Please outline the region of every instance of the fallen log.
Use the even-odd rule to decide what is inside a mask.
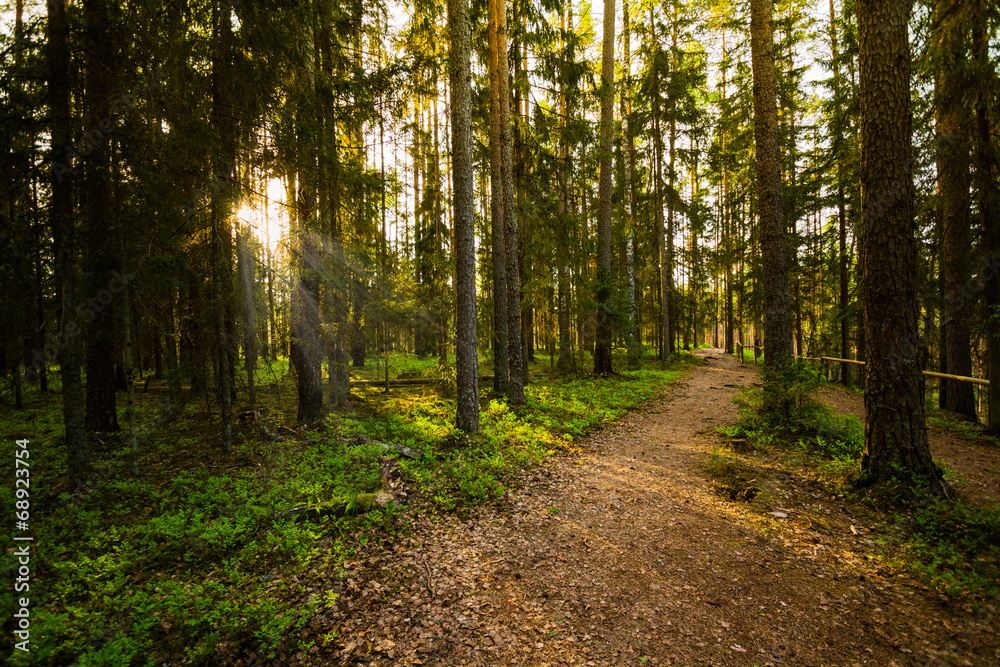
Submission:
[[[422,386],[440,384],[447,381],[442,378],[398,378],[389,380],[388,387],[417,386]],[[386,381],[384,380],[354,380],[350,382],[350,387],[386,387]],[[491,375],[482,375],[478,377],[481,386],[485,383],[491,383],[495,377]],[[538,374],[533,374],[529,376],[532,380],[542,377]]]
[[[380,490],[380,492],[359,494],[354,498],[346,499],[335,499],[331,501],[307,506],[294,507],[278,516],[278,520],[287,520],[298,521],[302,520],[317,521],[325,517],[340,517],[364,514],[374,509],[383,508],[395,503],[393,496],[389,493]]]
[[[395,505],[406,505],[412,493],[397,460],[384,456],[379,458],[380,478],[389,491],[359,494],[354,499],[336,499],[329,502],[292,508],[279,516],[279,520],[302,520],[317,521],[328,516],[339,517],[363,514],[375,509]]]

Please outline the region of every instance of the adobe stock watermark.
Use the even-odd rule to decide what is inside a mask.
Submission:
[[[30,591],[31,577],[31,555],[29,547],[34,538],[29,534],[30,510],[30,459],[29,440],[20,438],[16,442],[15,455],[15,499],[14,523],[16,530],[23,534],[14,535],[15,548],[13,552],[16,561],[14,584],[14,592],[26,596],[15,599],[14,625],[15,649],[29,653],[30,627],[30,599],[26,594]]]
[[[59,335],[50,332],[47,336],[48,340],[43,347],[34,349],[31,354],[31,359],[26,368],[25,378],[33,381],[47,365],[54,362],[58,356],[58,352],[66,347],[72,339],[80,335],[83,331],[80,322],[90,323],[113,302],[114,296],[122,292],[134,278],[134,274],[125,273],[124,275],[117,271],[111,271],[112,276],[106,288],[99,291],[97,295],[77,303],[74,318],[67,319]]]
[[[72,173],[76,162],[92,154],[106,136],[111,134],[132,109],[153,90],[162,85],[162,73],[157,65],[151,73],[143,77],[142,82],[129,92],[115,98],[110,104],[109,113],[98,120],[96,126],[83,133],[79,140],[66,148],[65,154],[61,161],[52,159],[53,176],[61,183],[67,174]]]

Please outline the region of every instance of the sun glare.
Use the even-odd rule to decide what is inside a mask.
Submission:
[[[266,246],[274,253],[280,250],[285,240],[288,229],[287,217],[285,209],[286,194],[284,185],[280,179],[271,179],[267,185],[267,205],[265,210],[265,199],[261,197],[248,201],[236,212],[240,222],[252,228],[255,236],[261,244]]]

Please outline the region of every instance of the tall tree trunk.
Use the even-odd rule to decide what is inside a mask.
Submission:
[[[247,379],[248,402],[252,408],[256,403],[255,374],[258,350],[257,339],[257,330],[256,305],[253,288],[254,284],[254,258],[249,255],[245,235],[237,232],[237,260],[242,294],[244,342],[244,356]]]
[[[769,372],[765,376],[765,408],[785,416],[790,408],[785,395],[788,380],[782,374],[792,361],[792,330],[788,281],[788,255],[782,206],[780,159],[778,148],[773,23],[773,3],[769,0],[751,0],[751,30],[754,104],[754,127],[763,273],[765,348],[764,355]]]
[[[612,163],[613,105],[614,72],[615,0],[604,0],[603,37],[602,56],[599,193],[597,285],[596,301],[598,305],[597,326],[594,360],[594,374],[605,375],[613,373],[611,319],[612,315],[611,234],[612,200]]]
[[[294,212],[291,223],[294,237],[298,239],[294,268],[297,274],[291,297],[291,324],[290,361],[296,372],[298,405],[297,420],[301,423],[317,422],[323,415],[322,368],[323,350],[320,333],[320,308],[319,250],[315,233],[308,225],[314,220],[313,186],[310,179],[315,165],[310,146],[306,143],[298,148],[305,154],[298,157],[300,187],[292,205]]]
[[[689,304],[693,345],[697,349],[701,341],[701,326],[699,307],[699,300],[701,289],[701,255],[698,242],[697,224],[692,214],[689,225],[691,264],[689,279]],[[698,199],[698,142],[693,136],[690,140],[690,147],[692,156],[691,183],[691,208],[695,209]]]
[[[180,367],[178,358],[175,308],[176,304],[176,290],[171,286],[168,290],[168,297],[166,306],[165,329],[165,351],[167,371],[167,379],[169,396],[174,399],[181,393],[181,382]]]
[[[513,155],[509,71],[510,73],[507,40],[506,0],[498,0],[497,34],[499,77],[499,111],[501,138],[501,171],[504,225],[505,256],[507,288],[507,326],[509,369],[508,393],[510,402],[516,405],[524,403],[524,368],[521,345],[520,290],[518,282],[517,242],[518,236],[513,167]]]
[[[129,286],[125,285],[123,291],[123,313],[122,322],[123,326],[125,378],[127,387],[127,401],[126,406],[128,425],[128,434],[127,439],[129,446],[132,471],[134,476],[138,476],[139,472],[138,457],[138,447],[135,392],[133,373],[133,343],[132,322],[131,291]]]
[[[970,312],[962,293],[970,276],[969,259],[971,252],[970,225],[970,171],[969,119],[962,98],[965,86],[960,71],[965,43],[964,33],[966,29],[963,20],[954,18],[955,0],[939,0],[935,9],[936,20],[934,42],[939,56],[936,106],[938,126],[937,147],[938,180],[942,207],[942,266],[946,296],[943,316],[946,323],[945,339],[947,362],[946,374],[969,376],[972,370]],[[974,387],[969,382],[947,382],[945,405],[946,409],[972,421],[977,421]]]
[[[446,325],[446,304],[444,298],[446,291],[446,283],[444,251],[443,199],[438,114],[438,98],[437,77],[435,73],[435,93],[433,97],[432,116],[433,148],[434,197],[433,201],[434,215],[433,254],[433,283],[431,289],[436,292],[435,304],[433,308],[437,325],[437,344],[438,363],[442,368],[448,366],[448,339]]]
[[[42,258],[42,236],[44,229],[42,225],[38,225],[38,232],[36,240],[35,265],[36,315],[36,345],[38,350],[44,350],[46,325],[45,306],[45,291],[44,287],[45,273]],[[37,368],[40,393],[48,393],[48,363],[45,359]],[[32,360],[25,359],[27,364]]]
[[[670,264],[667,233],[664,227],[663,204],[663,179],[662,175],[663,147],[662,134],[660,130],[660,74],[657,62],[659,50],[656,32],[653,5],[649,6],[649,17],[653,32],[653,61],[652,104],[654,143],[654,218],[657,231],[656,235],[659,255],[660,304],[661,308],[659,347],[661,360],[670,361],[671,323],[669,294],[670,276]]]
[[[268,295],[268,319],[270,324],[269,331],[268,349],[271,361],[276,361],[278,352],[280,338],[278,334],[275,312],[274,292],[273,287],[274,275],[274,271],[272,263],[272,256],[270,247],[269,246],[267,251],[268,263],[268,269],[267,273],[268,279],[267,285]]]
[[[52,167],[51,178],[51,220],[55,258],[55,281],[60,312],[58,327],[58,356],[62,385],[62,411],[69,476],[77,488],[86,484],[90,469],[85,423],[85,403],[81,372],[80,336],[82,323],[76,319],[77,287],[79,280],[76,254],[77,240],[73,222],[73,164],[63,164],[63,151],[70,145],[72,134],[72,118],[70,113],[69,54],[67,43],[69,31],[65,3],[53,2],[48,5],[47,24],[47,55]]]
[[[322,348],[319,335],[320,322],[319,313],[319,280],[314,266],[317,250],[313,234],[307,230],[302,230],[300,238],[299,256],[297,263],[298,278],[292,292],[292,309],[290,359],[296,371],[298,399],[298,411],[297,418],[300,423],[312,423],[322,418],[323,408],[322,383]]]
[[[505,12],[505,3],[501,0],[490,0],[489,5],[490,108],[489,142],[490,146],[490,203],[493,294],[493,330],[492,343],[494,366],[494,392],[507,393],[509,381],[509,354],[507,336],[506,248],[504,234],[502,154],[501,105],[504,100],[501,96],[502,85],[501,76],[506,80],[507,72],[500,69],[500,45],[498,32],[501,12]]]
[[[993,434],[1000,433],[1000,327],[995,316],[1000,308],[1000,217],[1000,189],[997,185],[998,179],[998,164],[990,128],[990,99],[987,86],[979,83],[975,100],[975,161],[976,165],[975,178],[979,198],[980,228],[983,240],[984,255],[988,263],[985,272],[985,301],[987,312],[985,325],[990,386],[988,393],[988,431]],[[996,73],[989,68],[988,39],[988,22],[985,12],[986,0],[980,0],[977,4],[977,18],[973,32],[973,57],[981,76],[991,78],[996,86]]]
[[[676,346],[674,341],[682,329],[679,325],[680,315],[676,306],[674,277],[675,259],[674,237],[676,232],[675,225],[675,204],[679,198],[676,191],[676,142],[677,132],[676,125],[677,115],[675,94],[668,95],[669,103],[668,164],[667,210],[666,247],[667,267],[664,275],[667,279],[665,301],[671,322],[669,328],[670,334],[664,341],[669,343],[667,358],[673,358]],[[671,52],[668,60],[671,76],[675,74],[677,68],[676,55],[678,47],[677,40],[677,7],[675,3],[672,7],[671,28]]]
[[[629,366],[634,367],[638,365],[640,351],[636,302],[636,276],[634,247],[635,243],[635,219],[633,207],[632,164],[632,137],[630,132],[628,119],[631,112],[630,34],[628,0],[623,0],[623,24],[624,78],[621,90],[622,136],[622,152],[624,171],[623,198],[625,205],[625,225],[627,232],[625,241],[628,320],[628,330],[627,345]]]
[[[468,0],[448,0],[448,19],[450,39],[449,72],[451,95],[451,110],[456,268],[457,320],[456,332],[457,396],[456,428],[469,433],[479,433],[479,402],[476,319],[475,248],[475,221],[471,113],[470,30]]]
[[[232,423],[233,365],[231,359],[233,352],[231,342],[232,332],[230,312],[229,247],[231,243],[230,212],[234,174],[233,155],[236,137],[233,118],[233,106],[230,98],[232,46],[232,18],[230,0],[215,0],[213,4],[213,26],[212,111],[212,125],[219,134],[220,143],[214,154],[213,171],[219,182],[213,190],[210,208],[212,237],[211,272],[216,315],[215,325],[218,349],[218,390],[222,422],[221,446],[224,453],[230,453],[232,446]]]
[[[570,337],[570,278],[568,268],[569,255],[570,221],[568,203],[571,170],[570,165],[569,143],[567,133],[569,111],[566,97],[566,64],[570,60],[565,38],[563,44],[564,53],[560,96],[559,175],[560,195],[559,204],[557,268],[558,295],[557,316],[558,321],[559,351],[557,369],[564,372],[573,366]],[[566,27],[565,15],[561,15],[561,28],[565,33]],[[572,29],[572,10],[569,8],[570,16],[570,29]]]
[[[843,156],[843,133],[840,121],[833,123],[832,149],[836,163],[837,206],[839,229],[839,301],[838,305],[840,325],[840,356],[844,359],[849,358],[849,258],[847,248],[847,224]],[[832,47],[833,93],[835,100],[840,101],[843,92],[839,63],[839,53],[837,27],[834,0],[829,0],[830,22],[830,34]],[[850,364],[841,363],[840,380],[845,386],[850,384]]]
[[[201,282],[202,276],[189,266],[185,272],[186,289],[184,295],[181,348],[187,367],[191,394],[199,394],[207,390],[206,351],[206,334],[199,320],[205,311],[203,303]]]
[[[86,426],[89,431],[106,432],[120,430],[117,418],[115,390],[115,336],[113,296],[107,290],[109,279],[118,268],[112,245],[116,236],[113,230],[116,226],[111,207],[111,165],[108,135],[101,130],[108,116],[112,91],[111,73],[114,67],[114,50],[106,0],[87,0],[83,5],[83,17],[86,37],[87,81],[85,97],[85,128],[99,128],[88,135],[90,151],[84,166],[85,187],[83,193],[89,237],[88,274],[93,317],[87,328],[86,363],[87,372],[86,393]]]
[[[865,402],[867,416],[862,471],[873,483],[902,477],[905,481],[930,480],[933,486],[942,488],[941,473],[931,459],[925,423],[922,376],[918,358],[916,267],[917,249],[914,230],[912,155],[911,151],[910,58],[908,38],[909,0],[860,0],[858,11],[859,29],[862,226],[860,240],[863,281],[862,295],[867,350]]]
[[[294,160],[298,181],[290,174],[288,191],[294,200],[290,208],[290,225],[293,237],[299,239],[293,259],[296,278],[291,297],[291,326],[290,361],[296,371],[298,405],[297,420],[301,423],[311,423],[322,419],[324,410],[322,384],[323,339],[321,331],[320,304],[320,272],[323,266],[319,237],[315,228],[317,213],[317,182],[322,143],[325,133],[305,130],[298,138]],[[335,333],[330,358],[331,400],[337,400],[340,357],[339,348],[345,322],[340,293],[333,287],[344,288],[342,283],[326,290],[326,296],[332,300],[334,327],[339,330]],[[329,260],[332,274],[341,275],[342,266],[339,248],[335,235],[338,231],[335,221],[339,204],[339,183],[323,184],[333,192],[330,217],[331,248]],[[298,123],[304,128],[323,122],[317,119],[317,111],[311,104],[313,83],[310,79],[302,88],[296,111]]]

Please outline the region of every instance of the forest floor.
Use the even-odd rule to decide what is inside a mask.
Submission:
[[[841,497],[773,451],[758,452],[752,479],[740,479],[738,460],[719,456],[722,439],[714,429],[734,424],[740,415],[731,398],[743,387],[760,381],[756,369],[716,350],[702,350],[708,363],[694,367],[661,396],[609,428],[581,441],[579,451],[556,456],[525,473],[520,485],[503,502],[476,510],[467,521],[417,512],[410,531],[391,542],[365,548],[340,573],[304,572],[299,581],[304,595],[333,586],[340,594],[337,611],[317,617],[297,635],[304,652],[285,642],[288,652],[274,657],[275,664],[468,665],[898,665],[1000,665],[1000,638],[995,599],[973,603],[938,594],[912,576],[886,566],[878,541],[889,530],[883,517]],[[963,494],[996,502],[999,451],[932,428],[933,455],[956,471]],[[823,398],[844,413],[862,410],[860,396],[827,388]],[[262,657],[246,656],[230,664],[262,664]],[[719,469],[731,468],[730,484],[720,482]]]

